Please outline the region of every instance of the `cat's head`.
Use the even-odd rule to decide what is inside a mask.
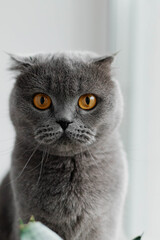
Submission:
[[[80,150],[81,151],[86,147],[101,141],[104,141],[104,137],[113,133],[119,124],[122,113],[122,101],[121,96],[117,82],[112,79],[111,74],[111,64],[113,60],[113,56],[100,58],[93,54],[89,53],[76,53],[59,53],[52,55],[39,55],[24,58],[11,56],[12,62],[11,69],[17,72],[16,81],[10,99],[10,112],[11,118],[16,130],[17,135],[21,140],[33,145],[37,145],[41,149],[47,149],[58,154],[66,154],[70,152],[75,153]]]

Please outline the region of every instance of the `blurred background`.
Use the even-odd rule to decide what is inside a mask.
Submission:
[[[26,1],[16,0],[12,1],[4,0],[0,0],[0,101],[1,105],[0,118],[0,181],[5,174],[10,165],[10,158],[14,140],[14,131],[9,119],[8,108],[9,95],[14,82],[12,75],[7,69],[9,66],[9,59],[5,52],[8,52],[25,55],[42,52],[56,52],[60,50],[87,50],[96,52],[101,55],[114,53],[120,51],[114,63],[114,74],[120,83],[124,98],[125,105],[124,118],[121,130],[124,144],[127,154],[129,169],[129,184],[124,217],[124,226],[128,239],[131,239],[144,231],[144,240],[156,240],[160,239],[160,138],[160,92],[160,0],[62,0],[30,0]]]

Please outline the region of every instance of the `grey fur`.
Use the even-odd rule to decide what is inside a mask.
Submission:
[[[22,218],[24,222],[28,221],[31,215],[35,215],[35,220],[40,221],[56,232],[65,240],[116,240],[121,239],[122,218],[127,182],[127,171],[125,155],[118,132],[118,128],[122,117],[123,104],[118,82],[112,79],[111,72],[111,64],[113,57],[98,58],[95,54],[75,52],[76,53],[59,53],[52,55],[40,55],[23,58],[12,56],[12,64],[11,69],[17,72],[16,81],[10,97],[10,116],[16,131],[16,139],[12,157],[12,164],[9,174],[1,185],[0,200],[0,220],[1,240],[18,240],[16,231],[18,224],[18,219]],[[49,109],[41,111],[33,106],[33,95],[40,92],[45,93],[51,97],[53,103]],[[79,97],[86,93],[94,93],[97,97],[97,104],[95,108],[88,111],[81,109],[77,104]],[[63,131],[57,121],[63,119],[71,122],[65,131],[66,135],[62,138]]]

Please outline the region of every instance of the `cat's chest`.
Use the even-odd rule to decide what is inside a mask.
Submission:
[[[84,194],[84,186],[87,186],[88,182],[88,176],[86,176],[86,172],[84,168],[81,164],[76,161],[77,160],[73,158],[68,162],[62,163],[58,165],[54,165],[44,166],[43,171],[39,180],[39,182],[36,189],[40,190],[41,194],[45,194],[50,198],[58,198],[58,196],[67,198],[66,197],[70,198],[79,195],[79,196]]]
[[[33,197],[35,201],[35,206],[37,205],[41,206],[41,209],[49,213],[51,212],[58,216],[60,210],[63,215],[69,216],[68,215],[77,213],[77,215],[81,215],[83,211],[87,208],[89,211],[89,207],[94,208],[91,203],[94,202],[95,204],[97,197],[97,192],[103,192],[99,177],[100,177],[100,174],[97,174],[97,170],[95,166],[91,166],[85,167],[79,162],[75,159],[71,158],[70,162],[63,163],[58,165],[48,165],[44,166],[42,171],[41,176],[38,181],[33,188]]]

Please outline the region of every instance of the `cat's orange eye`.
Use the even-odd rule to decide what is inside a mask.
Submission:
[[[34,106],[39,109],[44,110],[49,108],[51,104],[51,99],[48,95],[41,93],[39,93],[35,95],[33,99]]]
[[[82,95],[79,99],[78,103],[80,108],[84,109],[85,110],[89,110],[95,107],[97,101],[95,96],[92,94],[84,94],[86,95]]]

